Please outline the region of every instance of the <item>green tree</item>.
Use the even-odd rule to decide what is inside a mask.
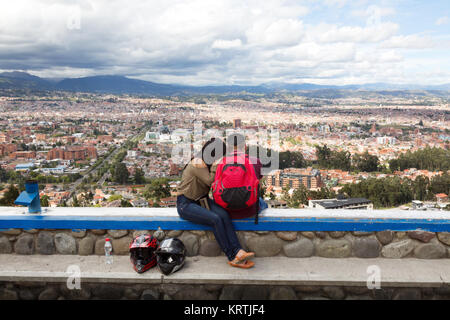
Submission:
[[[40,203],[42,207],[48,207],[49,205],[49,197],[47,195],[43,195],[40,199]]]
[[[372,201],[375,207],[391,207],[401,205],[410,202],[413,198],[413,193],[407,180],[401,179],[398,177],[389,177],[380,179],[370,178],[366,180],[363,180],[356,184],[345,184],[341,191],[351,197],[363,197]]]
[[[419,200],[423,201],[426,200],[430,200],[427,194],[431,194],[431,192],[429,192],[430,184],[428,177],[420,176],[419,176],[413,181],[411,181],[411,187],[413,195],[414,200]]]
[[[372,172],[377,171],[380,163],[378,157],[374,155],[370,155],[367,150],[365,153],[361,154],[357,154],[353,156],[353,163],[357,170],[365,172]]]
[[[14,201],[16,200],[20,193],[18,189],[12,184],[11,183],[7,191],[6,191],[2,199],[0,199],[0,205],[6,206],[10,206],[14,205]]]
[[[72,200],[72,207],[77,207],[81,206],[79,204],[79,202],[76,196],[74,195],[72,198],[73,202]]]
[[[140,168],[135,168],[135,171],[133,179],[136,185],[137,184],[141,184],[145,183],[145,179],[143,170]]]
[[[433,194],[444,193],[448,195],[450,195],[450,173],[446,173],[439,176],[437,176],[433,177],[431,181],[430,190]]]
[[[327,199],[331,199],[336,198],[336,194],[330,189],[326,187],[323,187],[319,189],[321,190],[315,191],[309,190],[308,193],[308,198],[313,199],[311,200]]]
[[[155,178],[157,179],[152,179],[148,185],[147,186],[143,194],[146,199],[157,199],[158,201],[162,198],[169,197],[170,195],[170,188],[168,184],[169,179],[165,178]]]
[[[327,145],[322,146],[316,146],[316,151],[317,161],[320,168],[333,169],[339,169],[349,171],[351,168],[351,157],[349,151],[334,151],[330,149]]]
[[[316,154],[318,161],[319,166],[324,168],[328,168],[330,162],[332,151],[331,153],[331,149],[328,148],[327,145],[322,146],[324,147],[318,146],[316,146]]]
[[[422,170],[428,170],[432,171],[439,170],[445,171],[450,170],[450,150],[446,150],[441,148],[434,148],[426,147],[426,148],[418,150],[414,152],[408,151],[396,158],[389,161],[389,166],[393,171],[398,170],[402,171],[406,169],[412,168],[416,168]]]
[[[340,151],[338,152],[334,152],[333,155],[331,163],[331,168],[339,169],[347,171],[351,170],[351,156],[349,152],[347,151]]]
[[[7,171],[7,178],[9,183],[16,184],[21,184],[25,182],[25,179],[20,172],[13,170],[9,170],[11,171]]]
[[[128,170],[125,164],[121,162],[118,162],[114,168],[113,181],[122,184],[124,184],[128,182],[129,174]]]
[[[121,201],[121,207],[132,207],[131,203],[127,200],[123,199]]]
[[[8,176],[6,170],[1,167],[0,168],[0,182],[7,182],[8,178]]]
[[[302,168],[306,166],[307,164],[302,154],[303,153],[297,152],[286,151],[284,152],[280,152],[279,155],[279,167],[280,169],[291,168]]]
[[[114,194],[110,196],[107,201],[110,202],[117,200],[121,200],[123,198],[122,195],[118,194]]]
[[[298,208],[302,205],[304,205],[308,204],[308,191],[304,185],[300,185],[300,187],[293,190],[292,194],[290,195],[289,196],[289,191],[286,187],[283,191],[283,197],[281,198],[287,202],[287,206],[291,208]]]

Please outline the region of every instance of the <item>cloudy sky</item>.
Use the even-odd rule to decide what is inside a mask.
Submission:
[[[140,0],[73,0],[69,1],[39,0],[0,0],[0,71],[20,70],[44,77],[76,77],[105,74],[117,74],[157,82],[199,85],[210,84],[257,84],[271,82],[334,84],[355,84],[379,82],[397,83],[434,84],[450,83],[450,0],[392,0],[388,1],[358,0],[237,1],[231,0],[148,1]]]

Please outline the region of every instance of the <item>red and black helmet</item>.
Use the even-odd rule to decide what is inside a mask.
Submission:
[[[130,247],[130,259],[134,269],[137,273],[142,273],[146,271],[157,264],[155,252],[159,244],[157,239],[147,233],[142,235],[138,236],[131,242]]]

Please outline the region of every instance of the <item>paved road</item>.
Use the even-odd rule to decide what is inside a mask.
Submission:
[[[94,176],[96,175],[99,169],[103,167],[105,163],[106,163],[116,155],[122,150],[122,147],[126,142],[134,140],[140,135],[147,129],[149,129],[147,127],[143,127],[140,131],[128,139],[121,145],[115,148],[115,150],[108,155],[101,163],[94,168],[90,168],[87,172],[84,173],[84,175],[73,183],[68,191],[70,192],[69,200],[69,202],[72,197],[78,186],[91,174]],[[104,182],[108,176],[109,172],[107,172],[100,178],[97,185],[101,186]]]
[[[71,198],[76,190],[76,188],[90,175],[88,174],[96,175],[98,170],[114,156],[116,155],[121,148],[122,147],[116,147],[116,149],[112,152],[103,160],[101,164],[100,164],[95,168],[91,168],[86,172],[85,172],[83,176],[74,182],[71,186],[69,190],[70,194],[69,199]]]

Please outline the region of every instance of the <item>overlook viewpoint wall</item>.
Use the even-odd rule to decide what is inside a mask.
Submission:
[[[450,213],[445,211],[359,210],[271,209],[264,210],[256,226],[252,218],[233,221],[243,248],[255,252],[256,267],[249,270],[241,270],[229,267],[210,229],[179,219],[175,208],[47,208],[40,214],[28,214],[26,208],[0,207],[0,299],[400,299],[450,299]],[[150,233],[160,240],[170,237],[179,237],[187,247],[188,265],[174,275],[162,276],[155,268],[139,276],[130,267],[128,247],[133,237],[143,233]],[[80,265],[83,271],[83,284],[81,290],[67,290],[65,268],[72,264]],[[382,289],[370,289],[366,286],[367,268],[372,265],[380,266],[382,273]],[[103,261],[104,243],[107,237],[111,238],[115,257],[114,267],[108,271]]]
[[[446,211],[359,210],[266,209],[260,216],[259,224],[254,224],[254,219],[233,220],[243,249],[254,251],[257,257],[283,256],[297,258],[316,256],[330,258],[356,257],[361,258],[408,258],[431,259],[450,258],[450,213]],[[186,246],[188,256],[202,256],[211,257],[223,255],[211,230],[207,227],[193,224],[178,217],[175,208],[156,209],[150,208],[50,208],[41,214],[27,214],[23,208],[0,207],[0,254],[57,254],[104,255],[104,238],[111,237],[114,255],[129,255],[128,247],[133,238],[140,234],[147,233],[154,235],[159,240],[170,237],[179,237]]]

